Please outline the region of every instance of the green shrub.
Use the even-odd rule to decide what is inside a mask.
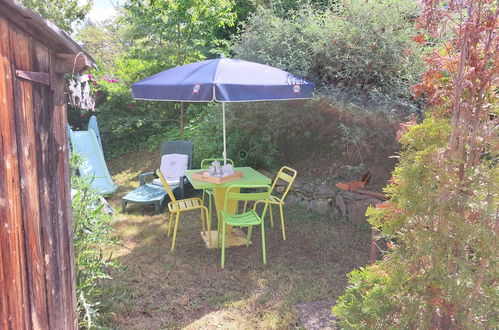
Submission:
[[[412,101],[408,88],[418,81],[424,67],[421,62],[420,47],[411,41],[412,36],[416,34],[413,19],[418,14],[415,2],[400,0],[369,1],[361,0],[338,1],[330,10],[320,11],[306,4],[283,18],[272,8],[259,8],[248,20],[241,34],[235,37],[233,49],[236,54],[240,58],[272,65],[313,80],[323,92],[337,99],[339,96],[363,104],[375,102],[380,104],[392,103],[407,111],[415,111],[418,105]]]
[[[417,24],[423,29],[415,41],[419,42],[440,36],[446,38],[445,46],[436,49],[427,56],[428,71],[422,76],[422,82],[413,88],[416,93],[425,95],[428,108],[425,119],[419,124],[414,116],[400,127],[397,137],[402,146],[398,164],[385,191],[390,200],[368,209],[369,222],[389,241],[382,260],[350,275],[350,283],[344,295],[339,298],[333,312],[341,319],[340,325],[345,328],[382,329],[495,329],[499,327],[499,319],[496,306],[499,299],[497,280],[499,275],[498,256],[499,172],[498,168],[499,152],[497,134],[499,110],[495,77],[499,72],[499,68],[492,64],[497,58],[497,2],[493,0],[468,0],[453,2],[421,0],[422,15]]]
[[[91,189],[89,183],[89,178],[80,177],[76,175],[77,164],[81,161],[77,155],[73,154],[71,160],[72,169],[71,186],[75,192],[72,198],[73,232],[74,256],[76,271],[76,286],[78,323],[81,328],[92,328],[98,323],[99,315],[99,300],[100,294],[99,281],[112,278],[109,275],[109,269],[118,267],[117,261],[110,256],[105,258],[103,251],[111,244],[115,244],[116,240],[111,238],[112,228],[110,222],[112,217],[104,211],[104,207],[100,200],[100,196]]]
[[[497,300],[497,291],[493,284],[497,275],[497,244],[494,232],[490,227],[497,214],[497,185],[492,178],[497,177],[497,171],[487,159],[472,172],[468,173],[466,193],[474,197],[470,202],[462,197],[451,197],[452,189],[445,198],[441,197],[443,182],[450,187],[454,186],[452,174],[440,164],[441,156],[448,145],[451,130],[448,119],[429,117],[419,125],[413,126],[401,140],[404,147],[399,163],[393,173],[392,183],[384,190],[391,198],[390,202],[381,207],[369,209],[367,213],[370,224],[381,230],[381,235],[391,241],[383,260],[363,269],[353,271],[349,276],[349,285],[345,293],[338,300],[332,312],[341,319],[342,328],[381,329],[398,329],[469,328],[480,329],[495,328],[499,321],[491,302]],[[480,275],[482,279],[481,292],[473,301],[468,298]],[[465,327],[467,311],[473,311],[472,327]],[[491,260],[482,274],[481,260]]]
[[[170,102],[156,102],[136,100],[132,98],[130,86],[125,83],[116,79],[98,79],[98,95],[96,113],[98,119],[104,146],[104,150],[107,157],[114,157],[134,150],[148,148],[152,147],[151,141],[160,140],[163,135],[173,128],[178,128],[177,120],[178,116],[177,104]]]

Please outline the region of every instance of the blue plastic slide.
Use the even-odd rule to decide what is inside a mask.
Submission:
[[[70,130],[70,138],[73,151],[79,153],[84,160],[78,168],[81,176],[86,176],[93,180],[91,182],[91,187],[98,191],[101,195],[109,195],[113,193],[117,190],[117,186],[113,182],[108,170],[101,145],[94,130],[90,126],[88,131],[74,131]]]

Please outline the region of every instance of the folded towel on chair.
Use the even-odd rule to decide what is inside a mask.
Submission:
[[[188,162],[188,156],[184,154],[168,154],[162,156],[161,161],[160,169],[162,173],[170,187],[174,186],[178,186],[180,182],[180,177],[184,176],[187,168]],[[153,184],[160,185],[161,187],[162,183],[159,178],[153,180]]]

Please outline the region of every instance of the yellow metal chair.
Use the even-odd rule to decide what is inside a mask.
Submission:
[[[213,190],[210,188],[206,188],[208,189],[203,189],[202,196],[202,201],[204,206],[205,198],[205,196],[208,196],[208,205],[210,217],[212,214],[212,204]],[[222,165],[224,160],[223,158],[211,158],[209,159],[203,159],[201,162],[201,166],[200,164],[201,169],[208,169],[213,161],[219,161]],[[234,161],[230,159],[226,159],[227,164],[231,164],[234,168]]]
[[[168,208],[170,213],[170,217],[168,225],[168,238],[171,233],[171,229],[173,221],[174,214],[176,217],[171,248],[172,253],[174,251],[178,227],[180,214],[181,212],[199,209],[201,210],[201,218],[202,230],[205,235],[207,234],[209,239],[209,243],[211,246],[211,214],[208,213],[208,209],[202,203],[201,199],[197,198],[190,198],[178,200],[177,201],[165,178],[160,170],[157,170],[156,173],[159,177],[171,200],[168,204]]]
[[[272,227],[274,226],[272,209],[272,205],[279,205],[281,221],[282,232],[283,240],[286,240],[284,217],[283,209],[284,201],[297,175],[297,171],[287,166],[283,166],[279,171],[272,185],[272,190],[269,202],[271,226]],[[286,181],[287,185],[283,193],[280,197],[275,196],[275,188],[276,184],[279,179]],[[257,201],[254,206],[255,208],[258,203],[261,203],[265,201]],[[245,202],[244,210],[245,212],[247,206]]]
[[[225,252],[226,226],[228,225],[248,228],[247,237],[247,247],[249,244],[253,225],[261,225],[262,245],[262,250],[263,264],[266,264],[265,232],[264,227],[264,218],[269,204],[269,200],[271,189],[269,185],[231,185],[227,190],[224,203],[224,209],[220,211],[221,219],[220,224],[222,227],[222,240],[221,263],[222,270],[224,268],[225,260]],[[259,201],[265,203],[261,216],[259,216],[255,210],[255,207],[250,211],[239,214],[231,214],[226,211],[230,200],[243,201]],[[244,188],[245,189],[250,189],[254,192],[244,193],[239,192]],[[218,233],[220,233],[220,226],[218,229]],[[217,246],[218,244],[218,236],[217,238]]]

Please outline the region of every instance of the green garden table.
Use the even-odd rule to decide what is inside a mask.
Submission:
[[[192,174],[202,171],[202,169],[187,170],[185,173],[192,186],[196,189],[213,189],[213,194],[217,216],[218,219],[219,215],[219,211],[223,209],[226,192],[228,187],[232,185],[246,185],[271,184],[271,179],[255,170],[250,167],[236,167],[235,170],[243,172],[243,177],[239,179],[220,184],[218,184],[192,179]],[[226,246],[233,246],[246,245],[246,236],[239,230],[233,230],[228,226],[227,231]],[[234,214],[237,210],[238,202],[236,201],[229,202],[227,212]],[[211,231],[212,235],[212,242],[216,242],[217,232],[215,231]],[[202,234],[204,240],[208,243],[208,239]]]

